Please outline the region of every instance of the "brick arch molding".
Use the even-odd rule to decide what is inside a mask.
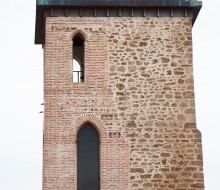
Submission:
[[[75,35],[79,33],[79,34],[83,35],[83,36],[85,40],[85,42],[88,41],[88,38],[85,32],[80,29],[76,29],[73,33],[72,32],[69,38],[70,38],[71,41]]]
[[[83,125],[87,124],[87,123],[92,125],[92,126],[96,128],[100,136],[100,140],[101,140],[107,137],[107,131],[105,125],[102,121],[102,120],[98,118],[98,117],[93,114],[90,114],[86,113],[79,116],[74,120],[73,125],[71,132],[70,131],[73,140],[75,141],[76,139],[77,134],[80,129]]]

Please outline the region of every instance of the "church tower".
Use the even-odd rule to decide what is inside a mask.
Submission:
[[[44,130],[43,157],[43,190],[204,190],[201,135],[196,127],[192,53],[192,27],[201,8],[202,2],[195,0],[37,0],[36,7],[36,17],[35,44],[41,44],[44,52]]]

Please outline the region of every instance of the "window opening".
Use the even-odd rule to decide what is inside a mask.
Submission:
[[[73,50],[72,64],[73,78],[73,82],[78,82],[76,83],[83,82],[84,82],[84,40],[85,42],[83,35],[79,33],[80,34],[76,34],[73,39],[73,45],[72,52]]]
[[[98,132],[95,127],[89,124],[85,124],[79,131],[77,135],[77,190],[100,190],[100,168],[99,161],[100,163],[99,157],[100,153],[99,146],[99,136]]]
[[[77,83],[82,82],[84,81],[84,73],[81,69],[79,62],[77,62],[74,58],[72,64],[73,64],[72,68],[73,66],[73,82],[79,82]]]

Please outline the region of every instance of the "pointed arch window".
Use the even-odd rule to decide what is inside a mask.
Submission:
[[[73,82],[77,82],[78,83],[80,82],[84,82],[84,61],[85,47],[84,45],[85,39],[83,35],[79,33],[78,33],[73,37],[72,50],[72,64],[73,78]]]
[[[99,147],[99,134],[95,127],[89,124],[86,124],[80,129],[77,135],[77,190],[100,190],[100,184],[99,180],[100,176],[99,156],[100,152]]]

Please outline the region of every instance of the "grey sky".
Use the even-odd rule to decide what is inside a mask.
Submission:
[[[0,73],[0,84],[1,92],[0,97],[1,103],[0,111],[1,115],[0,126],[0,190],[41,190],[42,176],[42,159],[43,115],[38,113],[44,108],[40,105],[43,101],[43,52],[41,46],[34,45],[35,13],[35,0],[17,1],[19,0],[1,1],[0,22],[0,62],[1,66]],[[219,190],[220,168],[220,97],[220,73],[220,63],[219,59],[220,53],[220,28],[219,13],[220,1],[216,0],[204,0],[202,9],[193,28],[194,66],[196,98],[197,126],[202,133],[203,138],[204,165],[206,190]]]
[[[219,58],[220,52],[220,28],[219,13],[220,1],[216,0],[203,0],[203,7],[201,11],[194,27],[193,28],[193,36],[194,58],[194,73],[195,81],[196,103],[197,126],[202,133],[203,141],[204,170],[205,174],[205,180],[206,190],[219,190],[220,170],[220,100],[220,76],[219,72],[220,68],[220,62]]]

